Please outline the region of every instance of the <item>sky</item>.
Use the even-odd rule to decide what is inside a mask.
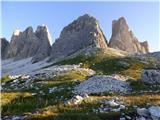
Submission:
[[[28,1],[23,2],[13,1],[11,2],[7,1],[3,1],[1,5],[2,9],[1,10],[1,14],[2,34],[0,37],[5,37],[9,41],[10,41],[12,34],[15,29],[25,30],[28,26],[32,26],[35,31],[38,25],[43,25],[43,24],[47,25],[52,36],[54,42],[56,38],[58,38],[62,29],[74,20],[83,15],[87,13],[96,18],[99,22],[100,26],[108,41],[110,40],[112,32],[112,21],[119,18],[123,16],[126,20],[130,29],[134,34],[141,42],[147,40],[149,43],[150,51],[160,51],[160,30],[159,19],[160,3],[157,1],[143,2],[145,1],[137,2],[124,2],[113,1],[115,2],[107,1],[100,1],[102,2],[94,1],[86,2],[82,1],[76,2],[71,1],[69,2],[62,1],[60,2],[50,1],[46,2],[44,1],[26,2]]]

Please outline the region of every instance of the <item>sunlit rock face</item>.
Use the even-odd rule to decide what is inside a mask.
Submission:
[[[30,57],[33,57],[32,62],[36,62],[40,61],[44,59],[48,56],[49,56],[51,51],[50,40],[50,35],[46,26],[38,26],[36,32],[34,32],[32,27],[28,27],[25,31],[15,30],[13,33],[9,47],[5,56],[5,58],[14,58],[14,60],[18,60]]]
[[[1,38],[1,58],[4,59],[4,57],[7,51],[9,44],[9,43],[5,38]]]
[[[48,26],[38,26],[36,31],[35,34],[39,39],[40,40],[39,45],[39,47],[35,56],[33,57],[32,62],[37,62],[42,60],[50,55],[51,51],[51,46],[50,44],[52,40],[51,36],[47,27]]]
[[[139,42],[137,38],[136,38],[131,30],[129,30],[129,28],[124,17],[122,17],[117,20],[113,20],[112,25],[112,35],[109,43],[109,47],[110,47],[121,50],[126,51],[130,53],[136,53],[140,54],[143,53],[148,53],[149,51],[149,47],[147,41],[140,43],[142,42]]]
[[[55,42],[52,46],[51,60],[53,60],[57,58],[62,58],[71,55],[76,52],[82,49],[86,48],[90,46],[99,48],[106,49],[107,47],[106,40],[103,34],[102,30],[101,30],[97,20],[93,17],[87,14],[86,14],[82,16],[75,20],[63,29],[60,35],[60,36]]]

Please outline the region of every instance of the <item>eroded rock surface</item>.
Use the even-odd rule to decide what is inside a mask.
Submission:
[[[18,60],[26,58],[33,57],[32,62],[36,62],[40,61],[44,59],[48,56],[50,55],[51,47],[49,42],[51,38],[50,38],[48,30],[46,26],[38,26],[36,32],[34,32],[32,27],[28,27],[25,31],[15,30],[12,36],[11,41],[6,54],[5,57],[5,59],[10,58],[14,58],[14,60]]]
[[[4,59],[4,57],[7,51],[9,44],[9,43],[5,38],[1,38],[1,58]]]
[[[139,42],[137,38],[136,38],[131,30],[130,31],[126,21],[124,17],[119,18],[118,20],[114,20],[112,23],[112,35],[109,43],[109,47],[110,47],[121,50],[126,51],[133,54],[134,53],[139,53],[137,54],[144,53],[148,53],[149,51],[148,43],[147,41],[140,43],[142,42]]]
[[[150,69],[148,70],[144,70],[141,75],[141,82],[146,84],[153,85],[160,85],[160,71],[158,70]]]
[[[89,14],[84,14],[86,15],[81,16],[76,20],[75,20],[70,24],[63,29],[60,35],[60,36],[55,42],[52,46],[52,50],[51,59],[52,60],[59,58],[61,58],[72,55],[73,53],[77,52],[82,49],[89,47],[89,46],[96,47],[104,49],[108,48],[107,47],[106,40],[100,27],[97,20],[93,17],[88,15]]]

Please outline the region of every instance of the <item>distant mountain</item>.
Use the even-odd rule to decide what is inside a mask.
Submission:
[[[36,62],[40,61],[44,59],[48,56],[49,56],[51,51],[50,40],[50,33],[48,32],[48,28],[45,26],[38,26],[36,31],[34,33],[32,27],[28,27],[25,31],[15,30],[12,36],[11,41],[8,48],[7,53],[6,51],[5,59],[10,58],[14,58],[14,60],[18,60],[30,57],[34,57],[32,58],[32,62]]]
[[[130,53],[139,53],[139,54],[143,53],[147,53],[149,52],[149,48],[148,43],[147,41],[140,43],[142,42],[139,42],[137,38],[136,38],[131,30],[130,31],[126,21],[124,17],[122,17],[117,20],[113,20],[112,25],[112,35],[109,43],[109,47],[110,47],[121,50],[126,51]]]
[[[9,43],[5,38],[1,38],[1,58],[4,59],[6,53],[9,45]]]
[[[59,60],[60,59],[65,58],[69,56],[76,55],[82,51],[86,51],[86,53],[91,52],[96,49],[91,49],[94,48],[103,50],[107,53],[108,47],[113,48],[119,50],[120,50],[133,54],[144,54],[149,52],[149,48],[148,43],[147,41],[143,42],[139,42],[137,38],[134,35],[132,31],[130,31],[126,21],[125,18],[122,17],[117,20],[112,21],[112,35],[109,44],[108,43],[101,29],[97,20],[93,17],[87,14],[84,15],[79,17],[71,23],[65,27],[63,29],[61,32],[59,37],[51,47],[50,43],[51,39],[52,39],[48,29],[47,26],[38,26],[35,32],[34,32],[32,27],[28,27],[25,31],[15,30],[13,33],[10,43],[7,42],[4,38],[0,41],[2,41],[2,59],[14,58],[14,60],[18,60],[26,58],[32,57],[32,63],[38,62],[43,60],[49,56],[49,61]]]
[[[60,36],[55,42],[52,46],[51,59],[52,60],[59,58],[63,58],[70,55],[75,53],[82,49],[86,48],[90,46],[99,48],[106,49],[107,47],[107,41],[101,29],[97,20],[93,17],[87,14],[86,14],[82,16],[81,16],[77,19],[72,22],[72,23],[65,27],[64,28],[61,33]]]

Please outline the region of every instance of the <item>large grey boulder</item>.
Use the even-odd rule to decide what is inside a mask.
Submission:
[[[144,53],[148,53],[149,51],[149,49],[147,41],[140,43],[142,42],[139,42],[137,38],[136,38],[131,30],[129,30],[129,28],[124,17],[119,18],[118,20],[114,20],[112,23],[112,35],[109,43],[109,47],[110,47],[121,50],[126,51],[132,54],[137,53],[139,54]]]
[[[141,82],[146,84],[153,85],[160,85],[160,71],[158,70],[150,69],[148,70],[144,70],[141,75]]]
[[[35,34],[32,27],[29,27],[24,31],[23,32],[19,30],[14,31],[13,35],[12,36],[10,44],[6,55],[5,58],[14,58],[14,60],[18,60],[30,57],[33,57],[32,62],[37,62],[44,59],[48,56],[50,55],[51,48],[50,43],[50,39],[47,27],[45,26],[38,26],[36,31]]]
[[[53,60],[59,58],[63,58],[71,55],[77,52],[82,49],[86,48],[90,46],[99,48],[106,49],[107,47],[106,40],[103,34],[102,30],[101,30],[97,20],[93,17],[87,14],[86,14],[82,16],[81,16],[76,20],[75,20],[70,24],[63,29],[60,35],[60,36],[55,42],[52,46],[51,60]]]
[[[9,43],[5,38],[1,38],[1,58],[4,59],[4,57],[7,51],[9,44]]]

